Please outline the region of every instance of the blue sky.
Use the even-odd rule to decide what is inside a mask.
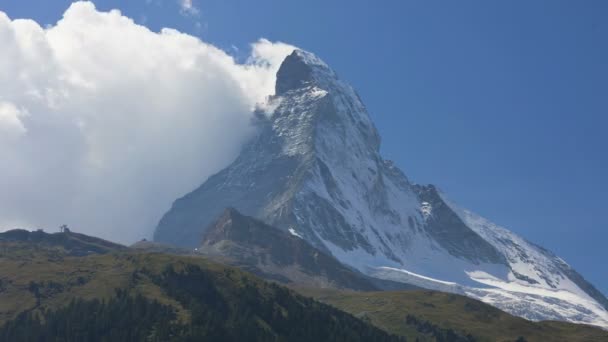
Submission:
[[[605,214],[605,196],[608,192],[608,134],[608,2],[602,1],[384,1],[310,1],[192,1],[199,13],[185,13],[175,0],[102,1],[94,1],[99,9],[119,8],[126,15],[156,31],[163,27],[172,27],[197,36],[240,57],[248,56],[248,44],[262,37],[289,43],[316,53],[359,91],[383,138],[382,153],[397,163],[415,183],[435,183],[454,200],[560,255],[604,292],[608,294],[608,272],[605,265],[608,260],[608,220]],[[0,3],[0,9],[13,18],[31,18],[44,25],[56,23],[71,1],[20,0]]]

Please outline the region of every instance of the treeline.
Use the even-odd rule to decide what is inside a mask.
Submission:
[[[284,287],[271,283],[257,281],[239,272],[226,271],[224,275],[229,281],[220,286],[214,279],[215,276],[195,265],[186,265],[184,269],[178,272],[169,266],[159,277],[150,276],[156,284],[165,290],[168,295],[178,301],[191,312],[191,324],[187,329],[186,334],[197,339],[204,338],[210,341],[330,341],[405,341],[403,339],[389,334],[337,309],[296,294]]]
[[[81,341],[85,342],[112,341],[261,341],[404,341],[343,312],[305,297],[300,296],[281,286],[255,280],[238,272],[224,274],[235,278],[231,281],[218,284],[217,275],[192,265],[187,265],[179,271],[170,266],[159,274],[145,272],[147,277],[190,312],[190,321],[186,323],[179,321],[174,308],[139,295],[133,295],[123,290],[117,290],[115,296],[108,300],[73,300],[69,305],[53,311],[39,310],[21,314],[15,319],[6,323],[0,330],[0,341]]]
[[[173,308],[148,299],[140,295],[130,296],[124,291],[117,290],[116,296],[106,301],[96,300],[73,300],[67,306],[54,311],[46,310],[21,313],[16,319],[7,322],[0,330],[0,341],[6,341],[117,341],[170,341],[178,331],[178,326],[174,323],[175,315]]]

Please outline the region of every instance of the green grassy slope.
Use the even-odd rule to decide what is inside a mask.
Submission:
[[[350,292],[315,289],[298,289],[302,293],[308,295],[359,317],[366,318],[373,324],[387,331],[407,337],[413,340],[418,337],[420,341],[426,340],[420,336],[420,330],[426,324],[445,329],[452,329],[463,335],[471,335],[482,341],[514,341],[521,337],[528,341],[556,342],[563,341],[608,342],[608,332],[589,326],[559,322],[533,322],[513,316],[484,303],[463,296],[427,290],[384,292]],[[432,334],[426,333],[427,340],[433,341]]]
[[[21,233],[0,234],[0,340],[52,340],[48,336],[63,336],[64,340],[84,340],[81,335],[64,335],[68,333],[93,331],[107,334],[106,340],[134,339],[122,336],[126,326],[135,325],[138,336],[148,336],[150,340],[181,340],[209,338],[211,331],[232,341],[243,337],[229,334],[233,330],[263,340],[312,340],[327,341],[330,334],[336,340],[395,340],[388,333],[400,335],[412,341],[514,341],[523,336],[527,341],[608,341],[608,333],[597,328],[560,322],[532,322],[512,316],[488,305],[466,297],[431,291],[359,292],[320,289],[296,289],[302,294],[313,297],[351,315],[319,303],[278,285],[264,281],[246,272],[196,256],[184,256],[143,252],[75,233],[42,235],[38,232],[32,236]],[[121,313],[128,317],[146,316],[146,320],[126,319],[117,327],[114,321],[98,321],[97,316],[114,316]],[[81,327],[68,329],[65,322]],[[213,322],[213,316],[222,318]]]
[[[126,251],[77,257],[70,256],[64,245],[52,245],[18,241],[0,241],[0,323],[5,329],[0,330],[0,340],[36,341],[41,340],[82,340],[92,331],[99,331],[92,340],[132,340],[133,336],[124,334],[127,330],[139,331],[139,336],[149,336],[151,340],[276,341],[300,341],[323,340],[348,341],[396,341],[400,339],[346,313],[298,294],[284,287],[264,281],[248,273],[200,258]],[[123,321],[122,330],[108,329]],[[142,314],[149,319],[137,320],[131,316]],[[166,323],[167,317],[173,317],[170,324]]]

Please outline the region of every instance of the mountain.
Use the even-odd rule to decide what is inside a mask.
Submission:
[[[41,242],[62,240],[66,233],[42,234],[35,232],[36,239],[0,239],[0,341],[243,341],[394,341],[403,340],[393,335],[404,336],[413,341],[512,341],[521,336],[523,341],[600,341],[608,339],[608,332],[593,327],[562,322],[531,322],[517,318],[469,298],[432,291],[404,291],[360,292],[315,287],[298,289],[299,294],[274,282],[266,282],[251,274],[198,255],[175,255],[145,251],[140,243],[131,249],[117,244],[113,249],[84,254],[76,253],[60,244]],[[108,243],[103,240],[77,233],[78,240]],[[313,296],[335,308],[309,298]],[[247,223],[257,222],[241,215]],[[164,247],[145,244],[155,249]]]
[[[205,231],[200,247],[196,248],[196,253],[210,259],[233,265],[251,272],[263,278],[277,281],[296,287],[304,287],[346,289],[360,291],[369,291],[390,288],[396,288],[400,283],[392,283],[371,278],[345,266],[330,255],[313,247],[307,242],[295,234],[277,229],[251,217],[242,215],[235,208],[229,208]],[[402,288],[412,288],[412,286],[399,286]]]
[[[383,159],[379,152],[380,138],[358,94],[321,60],[309,52],[295,50],[282,64],[277,74],[275,94],[255,112],[258,134],[246,145],[233,163],[208,179],[198,188],[176,201],[159,222],[154,235],[154,241],[192,248],[199,247],[201,238],[212,221],[228,206],[305,240],[314,247],[331,255],[341,262],[369,276],[444,291],[462,294],[481,300],[513,314],[533,320],[561,320],[592,324],[608,328],[608,300],[564,261],[550,252],[453,203],[433,185],[419,185],[411,182],[391,161]]]
[[[409,284],[370,277],[342,264],[332,256],[313,247],[307,242],[291,232],[286,232],[266,224],[252,217],[243,215],[233,208],[227,208],[207,229],[198,248],[191,249],[150,241],[145,239],[130,246],[134,251],[146,253],[158,253],[201,257],[221,263],[234,266],[252,273],[264,279],[277,282],[296,289],[306,288],[337,289],[360,291],[397,290],[413,290],[421,288]]]
[[[275,279],[288,283],[292,282],[300,285],[323,288],[327,287],[348,288],[356,290],[373,290],[377,289],[372,283],[354,271],[347,268],[331,256],[319,251],[311,246],[305,241],[295,236],[238,213],[235,209],[228,208],[213,225],[206,230],[201,245],[197,251],[205,256],[218,258],[245,268],[266,278]]]

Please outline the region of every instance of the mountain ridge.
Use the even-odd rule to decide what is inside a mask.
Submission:
[[[304,240],[293,233],[288,233],[241,214],[235,208],[227,208],[213,224],[205,231],[200,247],[196,249],[196,253],[212,259],[223,260],[228,263],[250,271],[267,279],[277,279],[283,283],[292,283],[301,286],[325,288],[338,288],[365,291],[378,290],[380,289],[363,275],[346,267],[332,257],[312,247]]]

